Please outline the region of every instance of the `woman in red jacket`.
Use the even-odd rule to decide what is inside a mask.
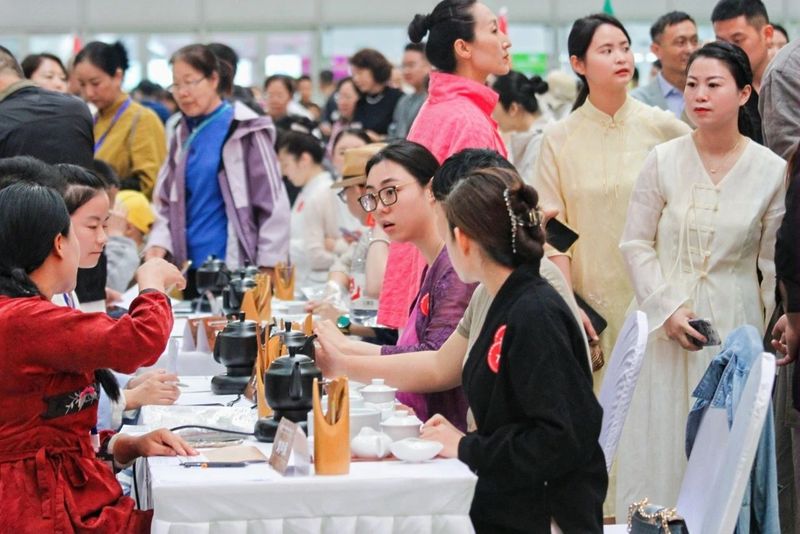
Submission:
[[[170,303],[164,291],[169,284],[183,285],[183,279],[175,267],[160,259],[148,262],[136,273],[141,293],[131,305],[130,314],[116,321],[103,313],[85,313],[50,303],[53,294],[70,292],[75,286],[80,255],[79,244],[62,198],[54,189],[21,181],[0,191],[0,355],[0,471],[0,532],[149,532],[151,512],[134,511],[134,500],[122,496],[121,488],[107,465],[96,457],[97,449],[110,454],[117,463],[125,464],[142,455],[196,454],[179,438],[164,429],[138,437],[118,434],[107,440],[96,440],[89,434],[97,421],[99,388],[94,370],[109,365],[125,373],[155,362],[164,349],[173,324]]]
[[[443,0],[427,15],[417,14],[409,25],[408,34],[412,42],[419,43],[427,33],[426,56],[437,71],[431,73],[427,99],[413,123],[407,139],[425,146],[441,163],[450,156],[466,148],[486,148],[494,150],[506,157],[507,152],[492,113],[498,100],[497,94],[484,84],[490,75],[505,75],[510,71],[509,39],[502,30],[496,17],[485,4],[471,0]],[[417,282],[425,265],[421,256],[411,245],[392,242],[379,306],[378,323],[399,329],[405,325],[411,304],[419,288]]]

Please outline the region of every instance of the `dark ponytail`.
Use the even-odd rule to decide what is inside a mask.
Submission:
[[[473,42],[475,35],[475,20],[472,14],[472,8],[476,0],[443,0],[438,3],[429,15],[416,14],[408,27],[408,36],[412,43],[420,43],[427,33],[429,34],[425,50],[426,55],[430,63],[440,71],[452,74],[456,69],[456,58],[453,46],[456,40],[461,39],[468,42]]]
[[[525,184],[514,169],[500,168],[477,169],[456,184],[443,203],[451,234],[456,227],[480,245],[482,249],[492,260],[505,267],[516,268],[522,265],[532,265],[538,268],[544,253],[545,236],[541,224],[542,218],[538,209],[538,194],[534,188]]]
[[[731,74],[739,90],[743,90],[748,85],[752,87],[753,75],[748,57],[744,51],[737,45],[722,41],[716,41],[707,44],[693,53],[690,57],[687,64],[687,73],[695,60],[699,58],[706,58],[715,59],[723,63]],[[746,104],[739,107],[738,116],[738,127],[741,134],[759,142],[760,134],[758,130],[758,119],[752,116],[750,109]]]
[[[530,79],[520,72],[515,71],[511,71],[507,74],[502,76],[498,76],[491,87],[498,93],[499,101],[505,110],[508,111],[514,101],[528,112],[534,114],[539,113],[539,104],[536,95],[546,93],[548,89],[548,83],[538,76],[534,76]]]
[[[114,77],[118,69],[125,73],[129,67],[128,53],[124,46],[120,41],[110,44],[98,41],[93,41],[88,44],[76,55],[74,65],[87,61],[110,76]]]
[[[570,57],[574,56],[581,60],[585,61],[585,57],[595,33],[598,28],[604,24],[613,26],[621,30],[630,44],[631,41],[630,36],[622,23],[613,16],[601,13],[598,13],[577,19],[573,24],[568,37],[568,53]],[[572,109],[573,111],[583,105],[588,97],[590,88],[586,79],[583,75],[576,73],[581,82],[581,87]]]

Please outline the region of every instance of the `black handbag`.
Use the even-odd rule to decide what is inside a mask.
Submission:
[[[628,512],[628,532],[631,534],[688,534],[688,530],[683,518],[677,514],[676,509],[663,507],[657,505],[649,504],[646,498],[641,501],[632,503],[629,507]]]

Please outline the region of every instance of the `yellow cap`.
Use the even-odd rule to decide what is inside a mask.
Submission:
[[[122,190],[117,193],[116,200],[125,207],[127,213],[126,217],[128,222],[146,235],[149,231],[155,219],[148,199],[141,193],[137,191],[127,190]]]

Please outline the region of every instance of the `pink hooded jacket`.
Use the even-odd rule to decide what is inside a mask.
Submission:
[[[410,130],[408,140],[419,143],[427,148],[441,163],[450,156],[466,148],[491,148],[507,158],[507,152],[496,123],[491,117],[499,96],[487,86],[457,75],[434,71],[430,76],[429,94]],[[418,292],[425,260],[416,248],[411,243],[391,243],[379,304],[378,323],[393,328],[405,328],[411,305]]]

